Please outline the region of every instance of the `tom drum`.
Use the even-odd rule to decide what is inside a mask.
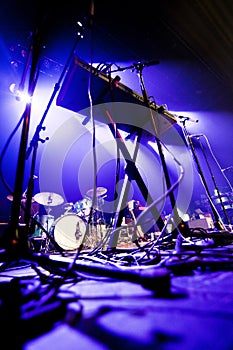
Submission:
[[[91,199],[90,199],[86,197],[79,201],[74,204],[74,208],[76,213],[81,216],[83,217],[87,217],[90,214],[92,202]]]

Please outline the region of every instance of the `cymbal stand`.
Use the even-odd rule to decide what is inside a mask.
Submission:
[[[96,213],[96,218],[95,220],[97,224],[105,224],[105,221],[103,209],[104,201],[103,197],[99,197],[101,198],[97,198],[97,206],[96,211],[95,215]]]
[[[214,216],[214,225],[216,229],[221,230],[226,230],[224,223],[223,223],[219,214],[212,200],[210,192],[205,178],[202,169],[197,155],[195,149],[192,139],[192,135],[190,135],[187,129],[185,124],[186,122],[189,118],[183,118],[182,125],[183,123],[183,133],[185,137],[187,143],[193,157],[195,163],[197,167],[198,172],[203,185],[207,195],[208,200]]]

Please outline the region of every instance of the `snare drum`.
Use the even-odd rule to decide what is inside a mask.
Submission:
[[[86,224],[82,218],[76,214],[72,213],[68,213],[68,214],[62,216],[57,219],[54,223],[54,229],[53,234],[55,242],[63,249],[69,251],[77,250],[82,242],[85,234],[86,228]]]

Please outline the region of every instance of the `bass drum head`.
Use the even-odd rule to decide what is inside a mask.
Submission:
[[[59,218],[55,221],[54,230],[54,239],[57,244],[63,249],[69,251],[77,250],[82,242],[85,234],[86,229],[86,225],[82,218],[77,215],[73,213],[69,213],[69,214],[64,215]]]

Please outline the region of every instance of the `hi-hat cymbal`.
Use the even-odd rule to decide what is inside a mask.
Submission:
[[[96,196],[98,197],[104,195],[107,191],[107,189],[103,187],[97,187],[96,190]],[[86,194],[88,197],[93,197],[94,191],[94,189],[91,189],[87,191]]]
[[[7,195],[7,199],[11,201],[13,201],[13,197],[14,199],[13,195]],[[22,197],[21,202],[26,202],[26,197]],[[34,200],[36,199],[32,198],[32,202],[36,201]]]
[[[55,193],[49,192],[40,192],[42,193],[38,193],[34,196],[34,200],[38,203],[47,206],[56,206],[62,204],[64,201],[63,197],[60,195]]]

